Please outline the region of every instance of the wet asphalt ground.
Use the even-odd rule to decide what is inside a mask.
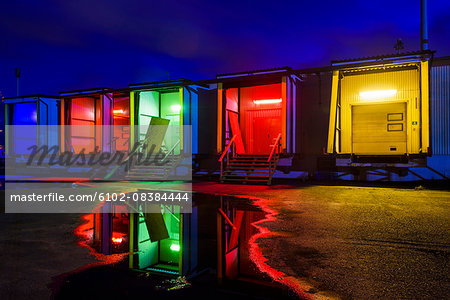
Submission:
[[[94,257],[89,254],[89,249],[77,246],[77,238],[72,232],[81,222],[79,214],[5,214],[1,213],[0,219],[0,299],[50,299],[52,292],[50,286],[56,276],[82,267],[88,264],[96,262]]]
[[[268,199],[267,205],[278,212],[277,221],[265,224],[275,235],[270,238],[258,240],[271,266],[303,282],[305,288],[313,298],[390,299],[448,299],[450,288],[449,257],[450,251],[450,192],[426,190],[362,187],[312,186],[299,189],[278,192],[276,198],[269,193],[263,192]]]
[[[264,204],[278,213],[275,221],[264,223],[274,234],[270,237],[257,240],[270,266],[296,279],[310,298],[387,299],[411,298],[430,299],[447,299],[450,291],[449,261],[450,245],[450,191],[390,187],[300,186],[275,185],[270,187],[262,186],[220,185],[213,183],[201,183],[194,186],[194,191],[233,195],[249,195],[265,199]],[[87,249],[77,246],[73,230],[80,221],[80,215],[23,215],[1,214],[0,219],[0,299],[47,299],[52,293],[51,285],[56,277],[96,261]],[[130,188],[129,184],[123,188]]]

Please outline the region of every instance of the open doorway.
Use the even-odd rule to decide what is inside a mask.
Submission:
[[[114,129],[113,148],[116,151],[127,151],[129,148],[130,126],[130,102],[129,93],[114,93],[113,98],[113,121]]]
[[[178,207],[163,206],[160,214],[156,213],[150,214],[140,214],[138,218],[137,238],[138,256],[138,269],[172,274],[179,274],[181,266],[181,258],[180,254],[181,248],[181,215]]]
[[[37,102],[27,102],[25,103],[21,103],[11,104],[9,107],[9,113],[10,125],[14,125],[8,130],[11,130],[9,141],[11,153],[21,155],[29,154],[29,147],[31,147],[38,144],[36,127],[32,127],[38,125],[37,114],[38,109]],[[25,127],[14,127],[17,125],[28,125]]]
[[[179,90],[171,90],[169,91],[143,91],[139,93],[138,118],[138,125],[140,125],[140,129],[139,136],[140,140],[144,140],[147,131],[148,125],[150,125],[152,118],[159,118],[169,120],[169,125],[167,129],[167,132],[164,138],[163,147],[166,151],[170,151],[174,146],[174,154],[179,154],[181,142],[177,144],[177,143],[181,138],[181,121],[182,107],[180,101]]]
[[[243,154],[266,155],[270,154],[271,146],[282,130],[282,109],[283,103],[281,83],[233,88],[226,89],[226,118],[225,122],[226,130],[226,138],[230,139],[236,134],[236,149],[238,154]]]
[[[80,153],[82,150],[85,153],[90,153],[95,151],[97,147],[101,147],[102,145],[100,129],[95,127],[95,125],[102,125],[102,114],[100,97],[77,97],[77,98],[66,99],[65,110],[65,120],[64,124],[68,125],[72,125],[69,131],[69,139],[65,141],[68,142],[68,148],[74,153]]]

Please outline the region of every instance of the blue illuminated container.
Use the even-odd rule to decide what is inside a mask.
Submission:
[[[58,97],[45,95],[29,95],[31,96],[11,97],[4,98],[5,122],[5,143],[6,153],[12,155],[23,155],[29,152],[27,148],[33,145],[45,143],[56,143],[58,137],[46,134],[41,129],[39,136],[43,139],[37,139],[39,125],[59,125],[59,109],[60,101]],[[18,125],[36,125],[36,131],[31,130],[24,135],[17,136],[12,140],[12,135],[8,135],[8,130]]]

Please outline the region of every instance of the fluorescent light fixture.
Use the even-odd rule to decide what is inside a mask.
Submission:
[[[117,237],[112,237],[112,242],[115,243],[122,243],[123,240],[122,237],[115,238]]]
[[[119,109],[117,110],[113,110],[113,114],[124,114],[124,110],[123,109]]]
[[[252,101],[256,104],[269,104],[278,103],[282,102],[282,99],[280,98],[276,99],[266,99],[258,100],[254,100]]]
[[[365,100],[369,100],[380,99],[395,96],[398,90],[392,89],[389,90],[380,90],[370,91],[360,92],[359,94],[361,98]]]
[[[176,113],[179,113],[181,110],[181,105],[172,105],[171,108],[172,111]]]
[[[173,244],[170,246],[170,250],[177,252],[179,252],[180,248],[180,245],[178,244]]]

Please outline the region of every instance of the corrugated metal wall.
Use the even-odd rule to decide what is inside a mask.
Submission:
[[[364,104],[370,101],[362,99],[359,93],[362,91],[383,90],[394,89],[398,91],[395,95],[385,99],[373,100],[373,102],[382,102],[403,101],[406,99],[412,99],[419,97],[420,87],[419,74],[417,70],[401,70],[400,70],[365,74],[360,74],[357,72],[352,73],[346,72],[343,79],[341,79],[341,104]]]
[[[450,155],[450,66],[437,66],[431,68],[431,97],[430,101],[431,107],[431,128],[432,132],[431,141],[433,155]]]

